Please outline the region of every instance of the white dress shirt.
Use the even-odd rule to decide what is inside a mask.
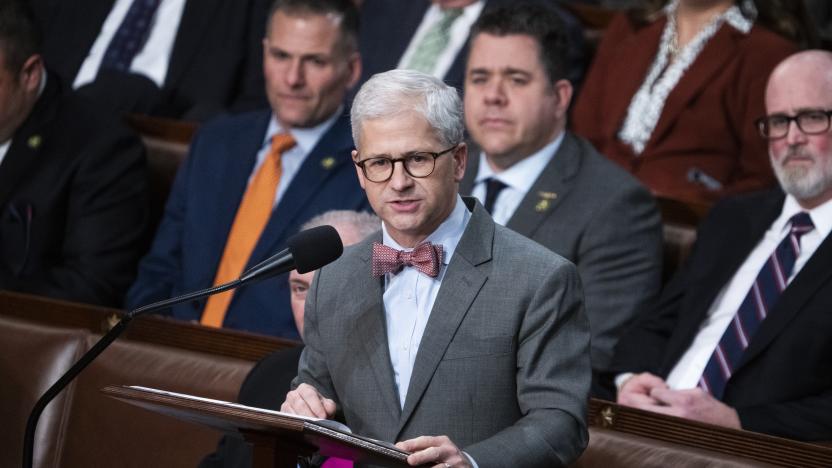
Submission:
[[[480,0],[462,9],[462,13],[453,23],[450,30],[450,38],[448,44],[439,57],[431,74],[438,79],[443,79],[449,70],[458,54],[467,41],[470,29],[473,24],[478,18],[485,5],[484,0]],[[421,39],[433,24],[441,20],[443,13],[437,4],[433,3],[426,11],[422,21],[413,36],[407,48],[401,58],[397,68],[403,68],[409,61]]]
[[[153,17],[148,38],[143,47],[134,58],[129,69],[132,73],[144,75],[151,80],[160,88],[164,85],[174,44],[184,9],[187,0],[161,0],[157,10]],[[99,33],[80,69],[73,83],[74,90],[95,80],[105,53],[112,39],[125,17],[133,0],[116,0]]]
[[[492,216],[495,222],[502,225],[506,224],[541,173],[557,152],[562,142],[564,133],[561,133],[558,137],[535,153],[520,161],[503,171],[496,173],[487,161],[484,153],[480,154],[479,166],[472,191],[472,196],[484,203],[486,192],[486,181],[490,178],[496,178],[507,186],[500,192],[495,201]]]
[[[281,175],[272,206],[276,206],[309,154],[315,147],[320,139],[332,126],[342,113],[343,108],[339,107],[332,117],[317,126],[309,128],[290,128],[289,132],[295,140],[296,145],[292,148],[281,153]],[[256,161],[248,181],[249,184],[266,159],[270,151],[272,138],[283,131],[273,115],[270,119],[266,134],[256,157]]]
[[[471,216],[460,196],[457,195],[454,208],[448,218],[424,241],[442,245],[444,250],[443,260],[437,278],[432,278],[411,267],[406,267],[396,274],[391,273],[385,274],[385,287],[383,298],[387,328],[388,345],[396,385],[398,390],[400,405],[404,406],[414,364],[424,331],[449,262]],[[400,250],[408,250],[397,244],[388,233],[386,225],[382,223],[384,245]]]
[[[811,210],[805,210],[800,207],[794,197],[788,194],[780,215],[766,232],[763,237],[714,301],[692,344],[675,366],[668,376],[667,383],[672,389],[687,389],[696,387],[701,376],[714,350],[765,263],[780,243],[790,232],[789,219],[801,211],[808,212],[816,228],[803,235],[800,241],[800,252],[795,262],[794,268],[786,283],[790,283],[808,261],[832,229],[832,200],[827,202]]]
[[[9,148],[12,140],[10,139],[0,144],[0,165],[2,165],[2,163]]]

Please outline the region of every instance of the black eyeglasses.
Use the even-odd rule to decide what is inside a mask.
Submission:
[[[365,178],[373,182],[386,182],[392,177],[396,163],[401,161],[407,174],[415,178],[421,178],[428,177],[434,171],[436,159],[442,155],[448,153],[457,148],[460,144],[455,144],[451,147],[439,152],[429,152],[423,151],[407,153],[400,158],[396,158],[386,155],[370,158],[360,161],[353,161],[357,166],[361,168]]]
[[[783,114],[776,114],[759,118],[755,122],[761,135],[765,138],[770,139],[778,139],[784,137],[788,134],[791,122],[794,121],[802,132],[806,134],[820,134],[829,130],[830,126],[830,117],[832,117],[832,110],[807,110],[799,112],[796,116],[791,116]]]

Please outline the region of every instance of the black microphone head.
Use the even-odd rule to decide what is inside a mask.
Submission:
[[[301,274],[316,270],[340,257],[343,251],[343,245],[340,237],[335,228],[329,225],[325,225],[302,231],[288,239],[287,244],[293,258],[296,270]]]

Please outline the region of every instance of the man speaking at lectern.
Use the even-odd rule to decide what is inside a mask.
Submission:
[[[545,248],[493,222],[479,203],[456,194],[467,163],[461,103],[455,90],[432,77],[414,71],[396,70],[374,76],[359,90],[352,108],[352,129],[357,148],[352,154],[359,180],[375,212],[383,220],[382,231],[346,250],[341,259],[319,271],[307,295],[305,326],[306,347],[300,361],[299,374],[282,407],[282,411],[344,420],[355,433],[398,443],[400,448],[413,453],[408,459],[410,465],[547,467],[565,465],[577,458],[587,443],[585,407],[590,382],[589,329],[583,308],[581,287],[575,266]]]

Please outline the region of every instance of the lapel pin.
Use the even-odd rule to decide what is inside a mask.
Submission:
[[[28,138],[27,142],[28,146],[32,149],[37,149],[41,146],[42,142],[42,138],[41,136],[36,134]]]
[[[327,156],[321,160],[321,165],[324,169],[328,170],[333,168],[334,167],[336,162],[335,158],[331,156]]]
[[[537,204],[535,206],[535,211],[540,212],[542,212],[547,211],[550,205],[549,200],[548,200],[544,198],[544,199],[539,200]]]
[[[540,191],[539,190],[538,194],[542,199],[549,200],[553,200],[557,198],[557,193],[554,192]]]

